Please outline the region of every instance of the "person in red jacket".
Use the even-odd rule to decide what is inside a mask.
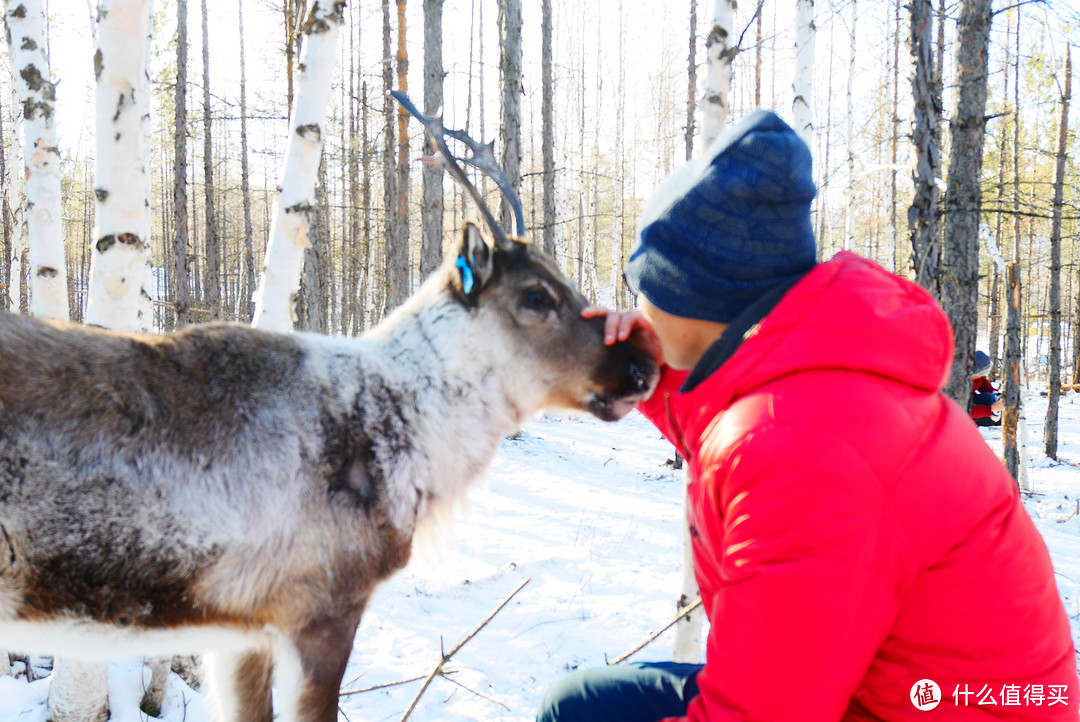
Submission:
[[[987,354],[981,351],[976,351],[972,383],[972,395],[970,413],[975,422],[979,426],[1000,426],[1003,403],[1000,398],[1000,391],[989,381],[988,376],[991,369],[991,359]]]
[[[1047,549],[1021,503],[1016,484],[979,434],[965,410],[943,394],[955,345],[946,315],[923,289],[848,251],[818,265],[809,212],[814,192],[809,149],[776,115],[759,111],[733,126],[701,157],[668,179],[644,210],[625,276],[640,298],[640,310],[619,312],[590,307],[587,316],[606,315],[607,340],[631,339],[665,364],[658,388],[640,408],[689,461],[687,512],[703,608],[710,622],[704,665],[640,664],[574,672],[551,687],[537,714],[539,722],[655,722],[921,720],[1077,720],[1079,698],[1075,648]]]

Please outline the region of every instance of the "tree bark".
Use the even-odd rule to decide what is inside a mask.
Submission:
[[[939,299],[952,324],[957,342],[951,377],[945,392],[966,408],[970,405],[971,377],[978,318],[978,242],[988,63],[988,46],[992,17],[991,0],[962,0],[959,24],[958,74],[957,79],[958,95],[956,111],[950,122],[951,148],[948,184],[945,198],[946,230],[942,254],[941,294]]]
[[[336,44],[344,8],[342,0],[325,5],[317,0],[311,0],[302,31],[305,37],[299,85],[290,120],[290,139],[272,219],[264,269],[256,296],[253,323],[256,327],[283,332],[291,330],[295,321],[294,306],[302,269],[303,250],[311,246],[309,235],[315,204],[315,184],[322,150],[323,132],[336,54]]]
[[[13,76],[10,88],[12,119],[11,129],[8,140],[7,157],[5,164],[5,200],[10,216],[11,238],[10,244],[11,248],[10,265],[8,272],[9,285],[7,291],[8,307],[12,313],[25,313],[22,290],[25,273],[23,262],[26,246],[25,208],[26,207],[23,147],[20,134],[22,105],[18,100]]]
[[[555,188],[554,132],[555,119],[554,106],[554,81],[552,51],[552,9],[551,0],[542,0],[542,131],[543,197],[542,237],[543,251],[556,258],[556,244],[555,229],[557,214]]]
[[[206,254],[205,299],[209,307],[209,320],[219,320],[221,316],[222,288],[221,277],[222,263],[221,245],[217,226],[213,166],[212,125],[210,97],[209,46],[207,0],[201,0],[202,34],[203,136],[203,165],[205,230],[204,235]]]
[[[187,71],[187,0],[177,0],[176,71],[174,102],[173,224],[174,230],[173,257],[173,293],[176,327],[181,328],[191,323],[191,296],[189,274],[190,270],[187,183],[187,113],[186,109]]]
[[[1066,44],[1066,51],[1064,89],[1061,98],[1061,111],[1056,162],[1050,242],[1051,248],[1049,304],[1050,318],[1048,364],[1048,381],[1049,397],[1045,423],[1044,446],[1047,456],[1057,461],[1059,403],[1061,390],[1061,237],[1064,181],[1068,149],[1069,119],[1069,108],[1071,97],[1071,45]]]
[[[939,149],[935,132],[938,122],[938,109],[934,88],[934,48],[932,40],[933,13],[931,0],[912,0],[910,6],[911,20],[909,41],[912,60],[911,82],[914,101],[912,139],[914,165],[912,176],[914,192],[908,214],[908,227],[911,241],[916,282],[935,296],[939,296],[940,260],[940,246],[938,242],[938,188],[936,181],[940,166]]]
[[[685,159],[689,160],[693,158],[694,138],[696,130],[695,123],[695,114],[697,106],[697,16],[698,4],[697,0],[690,0],[690,25],[688,59],[686,121],[684,134],[685,154]]]
[[[106,722],[109,718],[109,712],[107,694],[107,667],[104,663],[75,661],[56,658],[54,662],[53,675],[49,695],[49,713],[51,722]]]
[[[27,218],[32,314],[43,318],[67,320],[69,316],[66,261],[64,251],[60,164],[55,117],[56,88],[47,63],[42,0],[20,0],[17,6],[9,0],[5,19],[16,83],[23,110],[23,130],[25,143]]]
[[[499,14],[498,23],[500,31],[501,124],[500,131],[502,142],[501,167],[507,176],[514,191],[520,194],[521,126],[520,100],[523,93],[522,82],[522,9],[521,0],[499,0]],[[519,235],[523,230],[516,227],[512,208],[509,201],[500,195],[500,225],[511,235]]]
[[[422,237],[420,260],[420,277],[425,278],[440,266],[442,261],[443,221],[444,206],[443,193],[443,172],[441,168],[426,164],[422,171],[422,209],[421,213]],[[424,0],[424,98],[425,112],[430,117],[441,110],[443,103],[442,23],[443,0]],[[424,156],[431,156],[436,151],[430,138],[425,133]]]
[[[845,227],[844,250],[850,251],[854,250],[855,223],[855,217],[857,205],[855,197],[855,163],[853,121],[854,110],[853,99],[853,91],[856,68],[858,9],[857,0],[851,0],[851,17],[849,31],[850,44],[849,53],[849,69],[847,81],[846,110],[846,118],[847,186],[845,210]]]
[[[253,313],[253,299],[256,281],[253,240],[254,233],[252,219],[247,124],[247,107],[243,12],[243,0],[238,0],[240,89],[241,165],[241,188],[243,212],[243,280],[241,284],[241,302],[239,306],[240,313],[246,321],[250,321]]]
[[[730,100],[729,96],[732,77],[732,63],[738,51],[734,34],[734,23],[735,5],[734,0],[716,0],[714,22],[706,41],[708,60],[706,86],[703,108],[703,146],[707,148],[720,133],[730,111]]]
[[[811,149],[814,139],[814,124],[812,107],[814,50],[816,30],[814,0],[797,0],[796,19],[795,73],[793,84],[793,92],[792,115],[796,131]]]

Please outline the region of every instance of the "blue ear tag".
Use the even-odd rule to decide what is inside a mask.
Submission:
[[[463,256],[459,256],[456,261],[455,265],[461,272],[463,291],[466,295],[470,295],[474,285],[474,279],[473,272]]]

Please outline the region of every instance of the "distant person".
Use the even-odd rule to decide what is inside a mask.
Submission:
[[[666,364],[657,390],[640,408],[689,461],[687,511],[703,608],[711,623],[704,665],[640,664],[576,671],[551,687],[537,715],[539,722],[959,720],[1077,720],[1080,697],[1071,631],[1045,544],[1020,503],[1017,487],[960,406],[940,392],[950,372],[954,342],[947,318],[925,290],[849,252],[818,265],[810,213],[814,191],[809,148],[775,114],[759,111],[741,120],[661,186],[643,212],[625,276],[640,298],[640,310],[616,312],[592,307],[582,315],[606,317],[607,342],[628,338]]]
[[[981,351],[976,351],[972,384],[971,415],[977,425],[982,426],[1000,426],[1003,407],[1000,391],[987,379],[991,369],[991,359],[987,354]]]

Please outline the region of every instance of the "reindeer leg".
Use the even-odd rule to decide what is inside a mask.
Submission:
[[[271,687],[273,659],[268,649],[257,648],[236,652],[219,652],[206,656],[204,663],[210,688],[215,722],[273,722]]]
[[[295,691],[286,689],[288,683],[282,674],[276,677],[278,692],[280,719],[298,722],[336,722],[341,681],[351,652],[360,616],[360,611],[338,617],[325,616],[309,622],[302,628],[292,634],[288,642],[280,640],[276,658],[283,671],[297,663],[300,674],[292,677],[301,680]]]

